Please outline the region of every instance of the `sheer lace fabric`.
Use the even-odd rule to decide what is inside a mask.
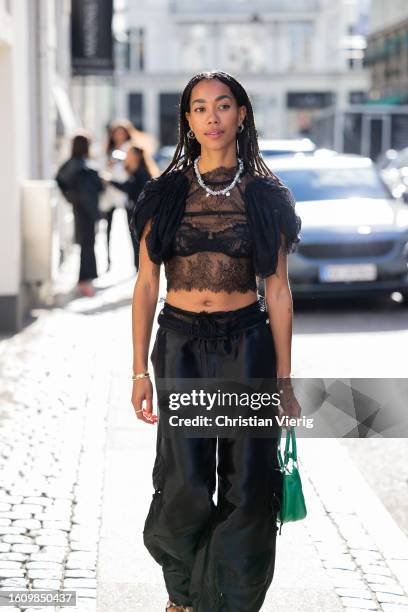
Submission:
[[[276,273],[280,251],[291,254],[300,240],[301,220],[295,210],[295,201],[290,190],[277,176],[260,176],[247,171],[228,196],[207,196],[206,191],[197,183],[192,166],[172,171],[148,182],[139,197],[133,211],[130,228],[140,242],[147,220],[152,219],[150,230],[146,233],[146,246],[150,260],[157,265],[164,263],[168,282],[168,289],[205,290],[233,292],[244,292],[256,289],[256,277],[265,278]],[[220,167],[203,175],[204,181],[218,190],[230,183],[237,169]]]
[[[256,281],[252,258],[252,241],[244,204],[243,194],[249,174],[241,175],[241,181],[230,192],[230,196],[207,196],[206,191],[198,184],[192,167],[186,173],[191,182],[186,201],[184,214],[175,234],[172,247],[173,257],[165,263],[165,270],[168,290],[206,290],[231,293],[236,291],[244,293],[250,290],[256,290]],[[216,190],[222,189],[230,183],[235,175],[238,167],[230,168],[220,167],[202,175],[205,184]]]

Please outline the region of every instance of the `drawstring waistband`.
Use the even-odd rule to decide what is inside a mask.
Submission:
[[[267,314],[264,301],[259,299],[247,306],[235,310],[227,311],[205,311],[195,312],[182,309],[165,302],[158,316],[157,322],[161,327],[165,328],[196,337],[211,338],[225,337],[231,334],[251,328],[267,322]]]
[[[204,311],[197,313],[197,316],[193,318],[192,324],[194,329],[197,330],[198,334],[201,332],[205,335],[213,337],[217,335],[217,324],[214,318],[210,316],[209,317],[210,313]]]

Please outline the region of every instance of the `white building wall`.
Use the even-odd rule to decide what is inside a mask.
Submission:
[[[55,24],[60,17],[56,4],[67,0],[44,0],[37,2],[26,0],[7,2],[0,0],[0,131],[3,143],[0,149],[0,165],[2,177],[0,187],[0,332],[20,329],[30,295],[29,286],[25,281],[23,267],[25,251],[22,235],[23,204],[22,199],[23,183],[27,180],[52,178],[54,169],[55,142],[57,117],[52,88],[55,81],[56,52],[57,40]]]
[[[369,27],[369,34],[373,33],[377,31],[385,29],[401,21],[408,19],[408,4],[407,0],[371,0]]]
[[[161,92],[179,94],[193,73],[203,70],[221,69],[230,72],[240,80],[258,103],[257,121],[263,136],[281,137],[293,134],[297,111],[286,108],[287,92],[334,92],[340,104],[347,104],[349,92],[369,89],[369,74],[365,69],[349,70],[344,47],[347,43],[348,26],[356,17],[359,0],[320,0],[320,10],[303,10],[272,11],[258,10],[259,21],[251,26],[255,28],[254,45],[259,44],[263,56],[258,69],[240,70],[230,63],[229,44],[242,45],[248,31],[241,27],[250,25],[255,7],[262,5],[255,0],[228,14],[224,4],[205,1],[197,7],[185,2],[186,10],[172,11],[170,0],[129,2],[127,21],[128,28],[145,28],[145,70],[135,72],[119,72],[117,76],[119,107],[126,110],[128,94],[132,92],[143,93],[144,129],[151,131],[158,139],[160,134],[159,96]],[[187,53],[185,44],[195,27],[197,34],[197,45]],[[302,46],[302,31],[310,27],[311,34],[307,46]],[[231,35],[232,44],[228,42],[225,26],[236,28],[236,35]],[[306,120],[311,113],[307,108],[304,113]],[[297,66],[293,65],[294,53],[298,59]],[[305,60],[306,54],[311,57],[308,64]],[[259,58],[254,56],[254,67]]]
[[[2,94],[0,98],[0,132],[2,136],[2,145],[0,149],[0,165],[2,176],[0,183],[0,259],[2,263],[0,271],[0,315],[8,319],[10,306],[18,308],[16,297],[19,293],[21,280],[21,243],[19,186],[21,179],[29,170],[30,151],[26,136],[29,131],[29,124],[27,115],[28,89],[28,67],[26,59],[28,55],[28,27],[26,11],[26,2],[21,1],[15,8],[17,14],[14,19],[7,13],[5,2],[0,5],[0,80],[2,86]]]

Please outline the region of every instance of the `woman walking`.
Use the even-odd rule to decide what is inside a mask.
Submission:
[[[106,149],[106,153],[105,170],[110,174],[112,179],[121,182],[126,181],[127,177],[124,161],[127,152],[131,145],[131,141],[134,130],[132,123],[126,120],[120,120],[110,123],[108,130],[108,141]],[[107,271],[111,266],[111,232],[114,212],[118,208],[124,208],[126,205],[126,195],[117,190],[108,187],[105,192],[100,205],[103,216],[107,223],[106,233],[107,241]]]
[[[73,208],[75,232],[75,241],[81,246],[79,278],[76,291],[81,295],[90,297],[94,295],[95,291],[92,285],[92,280],[98,276],[97,271],[95,252],[95,224],[100,218],[98,203],[99,195],[104,188],[101,180],[97,172],[89,162],[90,139],[87,134],[77,134],[73,140],[71,157],[62,165],[57,174],[56,179],[58,185],[66,199],[72,204]]]
[[[128,225],[130,225],[133,210],[137,200],[145,184],[152,176],[145,158],[143,150],[135,146],[131,146],[128,150],[124,164],[126,172],[129,176],[127,180],[123,182],[111,179],[108,180],[108,183],[119,190],[127,194],[128,198],[126,209],[128,220]],[[134,254],[134,264],[137,272],[139,268],[139,242],[133,231],[130,231]]]
[[[158,317],[159,327],[151,355],[156,385],[161,379],[204,378],[290,378],[291,367],[292,300],[287,275],[287,255],[299,240],[300,222],[290,190],[267,168],[259,153],[252,107],[245,89],[231,76],[221,71],[194,75],[183,91],[180,103],[179,129],[180,139],[171,164],[158,179],[149,181],[138,200],[131,223],[140,243],[140,266],[133,297],[133,383],[132,402],[138,418],[151,425],[157,422],[152,405],[153,389],[148,370],[148,349],[159,289],[160,266],[163,262],[167,280],[167,297]],[[153,472],[154,494],[144,528],[144,544],[161,567],[169,597],[167,612],[259,612],[274,575],[277,507],[281,486],[278,467],[276,437],[194,438],[164,436],[161,417],[158,422],[157,451]],[[256,276],[265,279],[266,312],[257,295]],[[294,398],[285,404],[285,414],[298,417],[301,409]],[[212,500],[218,473],[217,506]]]

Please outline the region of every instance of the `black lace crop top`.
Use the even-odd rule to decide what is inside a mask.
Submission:
[[[168,290],[210,290],[216,292],[224,291],[229,293],[256,290],[256,276],[263,278],[275,273],[282,232],[285,236],[285,247],[287,252],[291,252],[298,241],[301,223],[295,211],[295,202],[289,189],[276,177],[265,177],[255,176],[245,171],[229,196],[207,196],[206,192],[198,183],[191,166],[183,170],[174,171],[151,181],[146,185],[137,202],[132,215],[131,229],[140,241],[147,219],[152,218],[152,225],[146,237],[146,244],[150,259],[157,264],[164,263]],[[238,168],[220,167],[202,175],[205,184],[215,190],[223,189],[231,182]]]

